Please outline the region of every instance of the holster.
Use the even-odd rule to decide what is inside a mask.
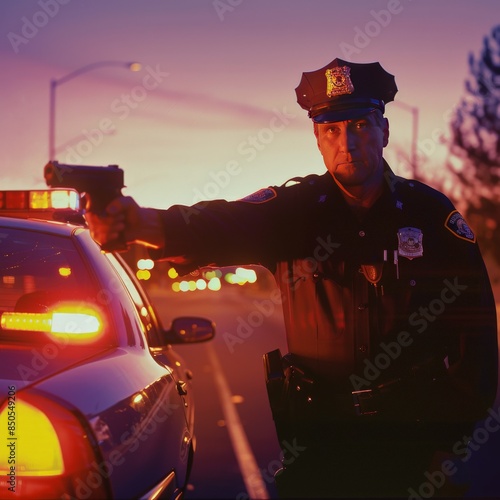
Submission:
[[[289,423],[285,388],[286,384],[286,378],[284,370],[282,355],[278,348],[263,355],[263,359],[265,374],[265,380],[271,412],[274,419],[279,442],[282,442],[289,433],[290,421]]]
[[[319,387],[318,383],[308,372],[297,365],[290,354],[282,356],[280,350],[276,349],[263,355],[266,386],[271,410],[280,444],[286,440],[290,440],[299,436],[307,438],[310,433],[317,433],[316,423],[321,426],[321,423],[330,424],[332,416],[340,414],[348,414],[350,418],[355,415],[354,403],[350,394],[346,393],[342,401],[337,401],[333,394],[325,397],[326,391]]]
[[[343,394],[337,394],[329,387],[324,385],[305,369],[299,366],[290,354],[282,356],[280,350],[276,350],[266,353],[263,357],[265,372],[265,380],[272,414],[275,421],[280,421],[285,418],[292,421],[330,419],[333,415],[351,417],[376,413],[371,404],[372,390],[350,392],[346,390]]]

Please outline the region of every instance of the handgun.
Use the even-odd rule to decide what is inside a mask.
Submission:
[[[91,166],[62,164],[56,161],[50,161],[44,168],[44,176],[46,183],[49,187],[59,187],[72,188],[76,190],[82,195],[84,195],[86,204],[85,209],[86,211],[104,215],[106,206],[114,199],[122,195],[121,190],[124,186],[124,171],[116,165],[100,166]],[[118,238],[120,239],[101,245],[101,249],[105,251],[124,251],[128,249],[124,237]]]

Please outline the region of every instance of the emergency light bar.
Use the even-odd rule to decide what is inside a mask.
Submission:
[[[16,331],[21,332],[41,332],[56,336],[65,336],[68,340],[72,338],[74,339],[89,340],[100,336],[103,331],[103,323],[99,313],[95,310],[89,307],[76,306],[76,307],[67,306],[65,307],[59,307],[54,311],[43,313],[13,312],[5,312],[1,314],[0,321],[0,330]]]
[[[76,190],[70,189],[48,189],[44,190],[24,190],[0,191],[0,216],[23,218],[35,217],[45,219],[60,219],[55,215],[59,212],[71,212],[75,214],[80,212],[80,195]]]

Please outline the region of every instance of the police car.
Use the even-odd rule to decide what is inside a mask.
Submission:
[[[210,320],[194,317],[176,318],[168,330],[163,328],[148,298],[119,254],[102,252],[82,225],[53,220],[79,218],[79,194],[72,189],[0,192],[0,437],[0,498],[64,499],[83,498],[180,498],[187,484],[195,446],[190,372],[172,348],[172,344],[199,342],[211,339],[216,329]]]

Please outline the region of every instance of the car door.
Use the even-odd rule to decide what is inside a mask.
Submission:
[[[131,274],[129,269],[120,257],[110,253],[106,255],[128,292],[142,326],[145,348],[153,361],[164,370],[164,375],[135,396],[130,406],[135,412],[141,405],[142,411],[149,414],[149,421],[138,438],[132,438],[135,430],[131,429],[125,439],[136,439],[132,448],[139,447],[149,440],[147,457],[142,453],[137,453],[137,460],[131,456],[130,461],[137,462],[137,470],[150,469],[163,470],[164,474],[175,469],[177,486],[184,486],[192,458],[193,427],[191,410],[190,395],[187,388],[186,373],[183,363],[170,346],[162,344],[162,329],[154,309],[147,296]]]

